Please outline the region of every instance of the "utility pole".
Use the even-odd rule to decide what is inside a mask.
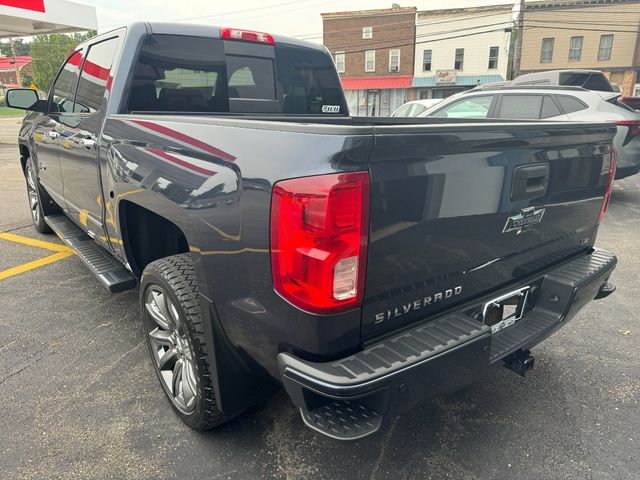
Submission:
[[[517,34],[513,57],[512,58],[512,65],[511,78],[514,79],[519,75],[520,69],[521,54],[522,50],[522,46],[524,23],[524,14],[525,0],[516,0],[519,2],[517,24],[517,28],[516,30]]]
[[[19,86],[20,88],[22,85],[21,80],[21,76],[19,67],[18,63],[16,59],[16,52],[14,43],[12,37],[9,37],[9,41],[11,52],[13,58],[13,62],[15,70],[16,76],[16,82]]]

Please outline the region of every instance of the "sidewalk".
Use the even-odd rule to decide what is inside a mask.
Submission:
[[[0,144],[17,144],[17,139],[18,133],[23,121],[23,117],[9,116],[11,117],[0,117]]]

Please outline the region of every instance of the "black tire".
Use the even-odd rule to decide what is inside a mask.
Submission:
[[[24,173],[27,186],[27,190],[31,219],[34,227],[39,233],[48,234],[53,232],[44,220],[45,214],[43,207],[42,198],[44,196],[38,180],[34,163],[29,156],[25,165],[25,169]]]
[[[210,430],[230,420],[233,416],[224,415],[219,409],[216,400],[213,385],[214,372],[211,368],[207,353],[196,278],[190,254],[180,254],[151,262],[144,270],[141,282],[140,299],[144,324],[144,332],[157,376],[175,412],[190,427],[202,430]],[[170,303],[165,303],[168,325],[177,316],[175,332],[170,328],[164,329],[153,316],[161,312],[161,290],[165,294]],[[158,339],[152,336],[153,331],[157,335],[166,331],[178,337],[164,346],[158,343]],[[166,366],[171,363],[167,360],[162,368],[160,364],[171,349],[181,351],[173,354],[177,357],[171,369]],[[179,375],[175,369],[179,358],[183,365],[181,372],[182,380],[179,385],[175,380]],[[182,400],[172,392],[179,391],[182,385]],[[193,402],[190,407],[185,399],[190,397]],[[195,385],[189,382],[187,378],[195,378]],[[171,387],[167,375],[172,374]],[[148,300],[152,298],[152,305],[147,305]],[[189,375],[186,371],[193,372],[193,377]],[[189,391],[189,396],[185,392],[185,388]],[[191,392],[195,393],[195,397],[191,397]]]

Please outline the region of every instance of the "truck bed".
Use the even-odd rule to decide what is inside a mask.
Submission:
[[[149,115],[127,114],[108,117],[104,133],[115,140],[103,172],[124,171],[123,178],[104,178],[105,191],[115,189],[122,195],[141,186],[159,193],[168,216],[193,236],[189,239],[192,252],[223,252],[202,255],[202,263],[209,276],[205,284],[208,296],[219,303],[220,315],[243,318],[250,314],[232,305],[239,298],[250,297],[278,315],[305,319],[302,330],[286,333],[286,343],[310,355],[335,355],[356,348],[364,341],[423,320],[491,290],[495,290],[591,248],[608,177],[609,143],[616,128],[606,124],[541,122],[457,121],[442,119],[412,119],[285,117],[266,115]],[[368,170],[371,178],[370,235],[363,312],[356,311],[321,320],[295,309],[272,291],[269,252],[269,211],[271,187],[281,179],[354,170]],[[545,183],[542,195],[513,197],[514,170],[540,175],[532,181]],[[507,228],[507,222],[516,220],[528,208],[542,218],[528,229]],[[334,341],[311,345],[305,328],[326,330]],[[154,170],[160,170],[169,188],[159,188]],[[262,346],[251,345],[252,353],[263,356]],[[252,322],[246,318],[239,323],[248,327]],[[115,245],[122,240],[112,231]],[[137,173],[126,170],[134,162]]]

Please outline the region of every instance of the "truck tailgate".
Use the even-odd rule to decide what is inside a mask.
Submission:
[[[489,124],[397,127],[385,126],[375,129],[375,146],[369,162],[371,182],[370,234],[363,315],[362,334],[365,339],[399,328],[511,283],[566,259],[592,246],[608,180],[614,127],[598,124],[493,123]]]

